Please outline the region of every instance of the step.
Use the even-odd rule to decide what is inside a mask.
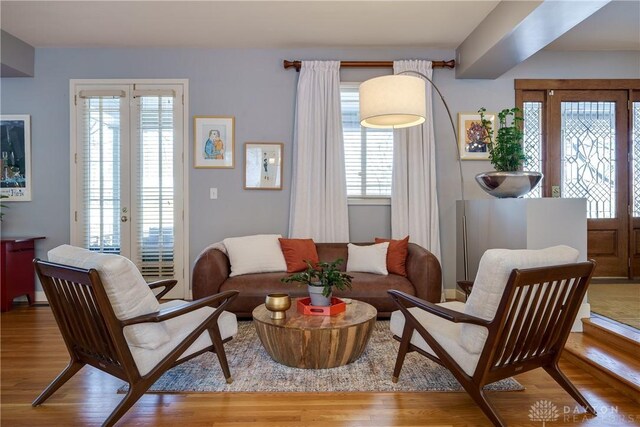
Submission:
[[[621,349],[630,354],[640,355],[640,330],[634,328],[611,319],[592,313],[590,319],[582,319],[584,333],[599,340],[611,345],[615,348]]]
[[[561,357],[583,369],[592,375],[640,403],[640,361],[636,353],[628,352],[595,336],[584,333],[570,333],[570,334]]]

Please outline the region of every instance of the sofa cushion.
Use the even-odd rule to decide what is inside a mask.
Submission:
[[[489,320],[494,318],[506,287],[507,282],[513,269],[523,269],[572,263],[576,262],[579,256],[579,251],[568,246],[561,245],[539,250],[525,250],[491,249],[486,251],[481,258],[471,293],[465,305],[465,313],[474,316]],[[487,329],[479,325],[463,324],[461,332],[461,343],[469,352],[478,353],[482,350],[488,334]]]
[[[97,270],[106,293],[111,303],[114,313],[118,319],[123,320],[158,311],[160,306],[153,293],[135,265],[128,259],[122,256],[113,254],[106,254],[68,245],[62,245],[48,251],[48,259],[52,262],[87,269],[93,269]],[[170,338],[165,326],[157,323],[147,323],[143,324],[132,325],[124,329],[125,338],[129,344],[152,350],[168,342]]]
[[[302,271],[307,268],[307,261],[314,265],[318,263],[319,259],[315,244],[313,239],[290,239],[280,238],[279,240],[283,255],[284,255],[287,267],[287,273],[293,273]]]
[[[389,245],[387,253],[387,269],[389,273],[396,274],[407,277],[406,266],[406,261],[408,254],[408,249],[409,235],[406,238],[398,240],[391,239],[375,238],[375,243],[389,242]]]
[[[280,271],[284,272],[287,268],[284,256],[278,239],[282,237],[281,235],[253,235],[249,236],[223,239],[223,242],[226,248],[230,262],[231,270],[230,277],[246,274]]]
[[[383,275],[387,275],[388,273],[386,266],[387,251],[389,246],[389,242],[385,242],[371,245],[360,246],[349,243],[347,246],[348,248],[347,272],[365,272]]]

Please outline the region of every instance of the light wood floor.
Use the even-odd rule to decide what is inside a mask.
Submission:
[[[466,426],[489,425],[482,413],[465,393],[432,393],[338,393],[334,394],[252,393],[149,394],[142,397],[118,425],[135,426],[292,426],[424,426],[445,425]],[[115,393],[117,381],[95,369],[86,367],[40,407],[32,408],[30,403],[67,363],[68,356],[49,307],[20,307],[0,316],[1,329],[0,354],[1,359],[0,420],[2,426],[56,426],[99,425],[123,396]],[[574,414],[564,415],[565,407],[572,413],[576,403],[540,369],[516,377],[526,388],[524,392],[490,392],[490,399],[511,426],[541,426],[542,422],[531,422],[528,417],[530,406],[540,400],[548,400],[558,408],[560,418],[555,422],[546,423],[548,427],[572,425],[597,426],[611,426],[640,425],[640,407],[633,401],[565,361],[561,367],[601,415],[595,418],[585,416],[581,408]]]
[[[588,290],[588,297],[592,312],[596,313],[633,327],[640,330],[640,283],[625,282],[623,283],[600,283],[600,279],[592,281]]]

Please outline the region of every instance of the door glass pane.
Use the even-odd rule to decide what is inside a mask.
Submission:
[[[138,133],[139,137],[138,145],[137,190],[137,256],[136,263],[145,279],[173,277],[174,273],[174,123],[174,99],[170,96],[143,96],[135,98],[139,101]]]
[[[616,139],[615,116],[615,102],[561,102],[561,152],[562,196],[566,198],[587,198],[587,218],[616,218],[616,202],[615,179],[616,173],[615,160],[615,143]]]
[[[524,135],[523,139],[525,154],[529,159],[524,170],[542,172],[542,102],[523,102],[523,113],[524,123],[523,127]],[[543,185],[542,180],[535,188],[523,197],[530,198],[538,198],[542,197],[542,187]]]
[[[91,250],[112,253],[120,253],[120,133],[120,99],[97,97],[83,100],[81,121],[83,152],[83,195],[84,201],[82,238],[84,246]]]
[[[633,102],[632,109],[632,128],[633,176],[633,217],[640,217],[640,102]]]

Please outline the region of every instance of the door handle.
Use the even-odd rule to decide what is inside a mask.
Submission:
[[[123,223],[128,221],[128,217],[126,215],[122,215],[124,216],[121,216],[121,222],[123,222]]]

